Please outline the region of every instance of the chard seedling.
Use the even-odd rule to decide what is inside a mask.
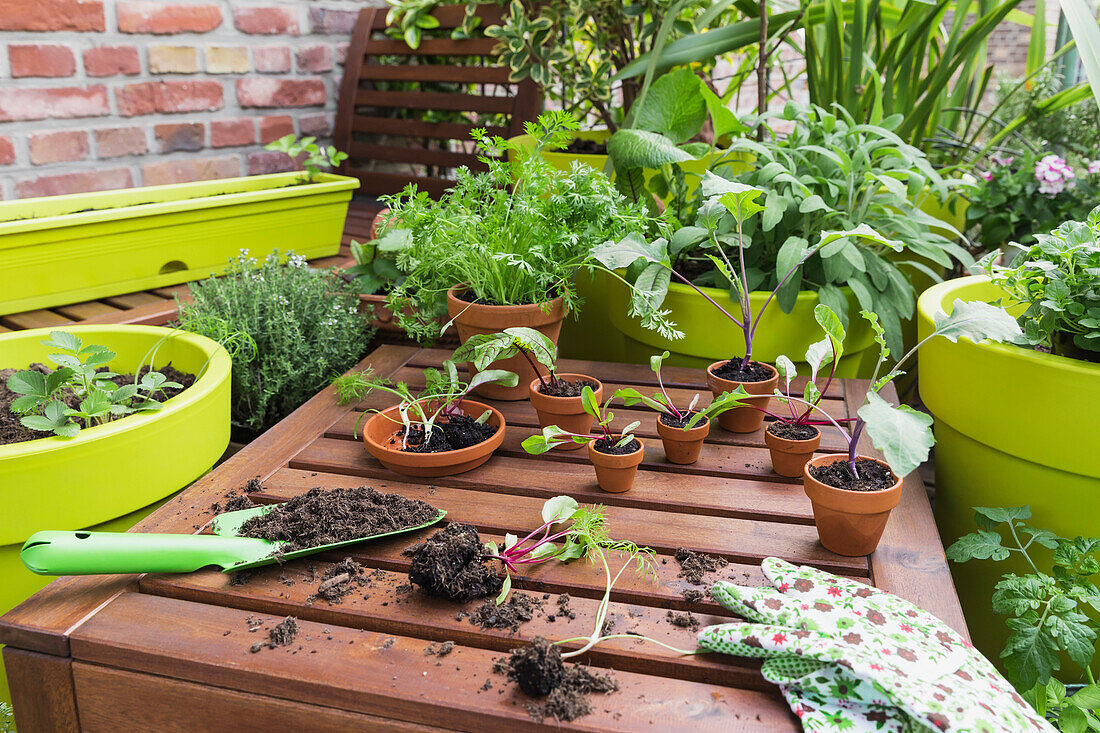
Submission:
[[[425,388],[415,395],[406,383],[385,379],[375,379],[370,369],[341,376],[333,382],[338,402],[342,404],[361,399],[376,389],[399,397],[398,413],[404,429],[402,448],[407,448],[408,439],[415,426],[422,430],[423,441],[427,441],[442,418],[466,415],[461,404],[474,388],[484,384],[498,384],[508,387],[516,386],[519,377],[514,373],[504,370],[489,370],[478,372],[467,382],[461,381],[455,362],[447,359],[440,370],[429,368],[424,370]],[[384,411],[371,408],[362,413],[353,427],[353,436],[357,436],[358,424],[367,413],[384,414]],[[488,410],[475,418],[475,423],[484,424],[493,413]]]
[[[685,409],[677,408],[663,383],[661,369],[663,361],[670,356],[670,352],[665,351],[660,355],[650,356],[650,365],[657,378],[660,393],[647,397],[634,388],[625,388],[618,390],[611,396],[621,398],[627,407],[643,404],[658,412],[669,416],[680,422],[687,420],[683,427],[685,431],[691,429],[705,419],[713,419],[727,410],[741,405],[738,398],[730,393],[724,393],[713,399],[709,405],[701,410],[696,409],[700,394],[696,394]]]
[[[135,412],[160,410],[163,405],[153,398],[170,388],[181,389],[182,385],[153,370],[144,373],[131,384],[119,386],[112,381],[118,374],[106,369],[106,365],[116,357],[116,353],[104,346],[92,344],[84,345],[79,337],[64,331],[54,331],[41,344],[59,350],[47,357],[60,367],[47,375],[31,369],[12,374],[7,383],[8,389],[20,396],[11,403],[12,412],[19,415],[21,424],[30,429],[73,438],[81,429],[103,424]],[[78,407],[72,408],[68,405],[77,399]]]
[[[636,439],[631,432],[640,425],[640,421],[632,422],[616,434],[609,427],[615,416],[608,409],[613,396],[602,405],[598,402],[592,389],[586,385],[581,392],[581,403],[585,412],[592,415],[600,429],[600,433],[588,434],[580,434],[569,432],[555,425],[545,427],[541,434],[529,436],[521,444],[526,452],[537,455],[547,452],[557,446],[572,442],[582,444],[601,439],[616,448],[628,445]]]
[[[521,354],[530,365],[544,388],[550,388],[557,385],[561,380],[556,376],[557,349],[553,342],[546,336],[535,329],[526,327],[514,327],[495,334],[475,334],[454,352],[452,359],[459,363],[468,361],[480,370],[484,370],[492,363]],[[539,369],[539,365],[545,368],[549,375],[544,378]]]

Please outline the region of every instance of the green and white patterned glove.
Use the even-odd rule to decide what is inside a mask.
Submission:
[[[777,684],[806,731],[892,731],[994,733],[1054,732],[1054,728],[1021,698],[1012,687],[975,648],[937,618],[892,594],[809,567],[797,567],[777,558],[767,558],[761,567],[774,588],[747,588],[719,580],[710,591],[718,603],[754,623],[732,623],[707,627],[698,632],[699,645],[710,650],[739,656],[764,658],[763,677]]]

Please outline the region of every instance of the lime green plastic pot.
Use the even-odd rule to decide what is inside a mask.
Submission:
[[[159,342],[153,364],[158,367],[170,364],[181,371],[201,375],[192,387],[166,402],[160,411],[128,416],[104,425],[84,429],[74,438],[53,437],[0,446],[0,603],[2,615],[49,581],[28,571],[18,559],[21,544],[35,531],[88,529],[121,531],[130,527],[161,502],[205,473],[223,453],[229,441],[230,358],[225,349],[206,337],[160,327],[96,325],[64,327],[87,344],[102,344],[119,354],[108,366],[116,372],[133,372]],[[41,344],[51,329],[36,329],[0,335],[0,368],[24,368],[34,363],[47,363],[52,350]],[[6,687],[1,687],[0,699],[7,699]]]
[[[302,173],[278,174],[0,202],[0,283],[0,314],[49,307],[187,282],[222,272],[230,258],[244,248],[261,257],[276,248],[313,258],[337,254],[348,204],[359,181],[353,178],[322,173],[315,183],[300,184]]]
[[[1099,365],[1006,344],[975,343],[963,338],[956,344],[937,337],[918,351],[920,396],[935,417],[936,520],[945,546],[975,529],[972,506],[1032,506],[1032,524],[1066,536],[1100,536],[1100,370]],[[1006,570],[1024,571],[1024,567],[983,560],[951,565],[958,593],[977,645],[995,660],[1004,641],[1003,618],[991,615],[990,600],[994,584]],[[956,299],[991,301],[1006,295],[984,277],[965,277],[931,287],[918,302],[919,331],[923,337],[932,331],[935,312],[949,310]]]

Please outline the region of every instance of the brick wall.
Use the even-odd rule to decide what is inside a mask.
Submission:
[[[264,144],[289,133],[327,137],[331,132],[342,66],[350,33],[360,7],[382,0],[5,0],[0,3],[0,196],[8,199],[276,172],[292,166],[287,156],[262,150]]]

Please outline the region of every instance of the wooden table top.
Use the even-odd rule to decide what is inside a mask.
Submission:
[[[427,597],[406,585],[409,559],[401,551],[434,529],[263,569],[244,584],[231,586],[228,575],[211,569],[184,575],[104,576],[59,579],[0,620],[0,637],[21,726],[37,729],[207,729],[231,724],[243,730],[504,730],[540,729],[524,707],[532,701],[490,668],[494,659],[538,634],[552,640],[587,634],[603,589],[602,569],[589,563],[548,563],[517,577],[514,589],[532,594],[552,611],[561,592],[571,595],[574,620],[538,614],[515,632],[481,629],[456,613],[474,608]],[[210,507],[253,477],[265,483],[255,501],[282,501],[314,487],[370,486],[429,502],[448,511],[448,520],[473,524],[487,540],[539,526],[542,501],[565,492],[583,503],[605,504],[610,534],[658,550],[658,582],[625,573],[613,592],[611,614],[618,630],[633,630],[680,647],[694,647],[694,632],[669,624],[667,611],[691,611],[703,625],[730,621],[730,614],[708,598],[689,605],[682,592],[691,589],[672,556],[679,547],[722,556],[731,563],[707,579],[727,578],[744,585],[765,584],[758,563],[769,555],[855,577],[909,599],[967,633],[922,483],[916,472],[907,479],[878,551],[869,558],[847,558],[831,554],[818,543],[810,506],[799,482],[774,476],[761,434],[735,435],[714,428],[697,465],[678,466],[665,462],[652,413],[618,407],[616,423],[640,419],[647,454],[632,491],[619,495],[600,491],[584,451],[527,456],[519,442],[539,428],[529,402],[494,403],[509,423],[504,443],[487,464],[465,474],[418,481],[385,470],[350,433],[360,409],[388,406],[389,396],[371,395],[358,406],[338,407],[329,388],[138,525],[134,531],[191,533],[205,529],[214,515]],[[593,666],[612,669],[621,690],[591,697],[593,712],[571,723],[546,723],[567,730],[797,731],[797,721],[754,662],[716,654],[685,657],[651,644],[618,638],[600,645],[584,657]],[[424,366],[437,366],[449,352],[383,345],[363,361],[379,374],[416,383]],[[336,604],[311,599],[326,568],[350,555],[367,568],[369,583]],[[595,375],[611,388],[654,385],[652,373],[643,366],[562,360],[561,370]],[[299,620],[299,637],[290,647],[249,651],[271,626],[290,614]],[[862,394],[859,381],[841,381],[830,388],[825,406],[836,415],[852,414]],[[703,371],[670,367],[663,376],[680,393],[706,392]],[[455,651],[442,658],[425,653],[430,642],[455,641]],[[835,451],[837,440],[827,433],[821,450]],[[250,615],[265,623],[249,633]]]

